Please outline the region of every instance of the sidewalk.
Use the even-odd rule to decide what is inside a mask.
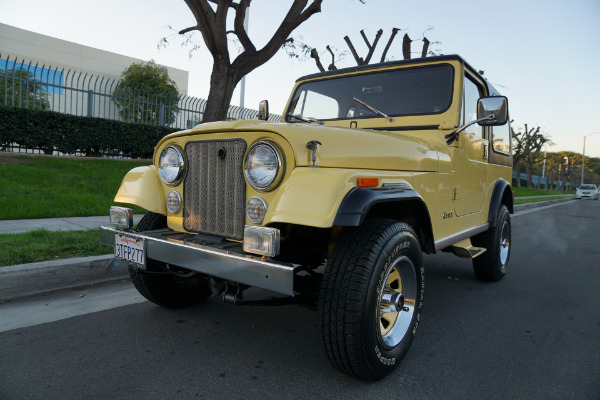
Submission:
[[[72,289],[114,280],[128,279],[128,266],[120,261],[114,259],[113,255],[98,256],[55,260],[28,264],[0,267],[0,306],[3,302],[18,298],[46,293],[59,290]],[[44,229],[52,231],[85,230],[94,229],[103,225],[109,225],[109,216],[99,216],[95,217],[81,217],[67,218],[0,221],[0,233],[19,233],[39,229]],[[514,212],[575,200],[570,196],[569,198],[523,204],[514,206]],[[134,223],[138,223],[143,215],[134,215]]]
[[[9,233],[22,233],[39,229],[44,229],[50,231],[77,231],[94,229],[103,225],[110,225],[110,220],[108,215],[104,216],[82,217],[55,218],[35,219],[9,220],[0,220],[0,234]],[[134,215],[134,223],[138,223],[143,215]]]

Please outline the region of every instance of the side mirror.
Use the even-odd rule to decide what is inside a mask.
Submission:
[[[502,96],[494,96],[492,97],[483,97],[478,100],[477,111],[477,116],[479,126],[498,126],[506,124],[508,120],[508,101],[506,97]],[[494,118],[488,118],[491,114]]]
[[[261,120],[267,121],[269,117],[269,110],[268,101],[264,100],[259,103],[258,112],[258,119]]]

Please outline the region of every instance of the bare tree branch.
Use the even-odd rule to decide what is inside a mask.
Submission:
[[[234,21],[234,27],[235,33],[243,46],[244,50],[253,52],[257,50],[254,45],[249,38],[247,33],[244,27],[244,22],[246,18],[248,8],[251,0],[241,0],[239,4],[234,3],[230,6],[235,9],[236,13]]]
[[[232,0],[223,0],[223,3],[215,2],[217,5],[217,12],[213,11],[207,0],[185,0],[197,22],[197,27],[203,37],[206,46],[213,56],[213,58],[229,58],[227,50],[227,40],[225,31],[224,18]],[[183,30],[189,32],[189,27],[188,30]]]
[[[320,58],[318,52],[315,48],[312,48],[310,54],[311,58],[315,59],[316,64],[318,68],[321,72],[324,72],[325,70],[320,60]]]
[[[364,65],[364,60],[360,57],[358,55],[349,37],[345,35],[344,39],[346,42],[358,66],[359,65]]]
[[[182,35],[186,33],[190,32],[194,30],[200,30],[199,26],[193,26],[179,31],[178,34]]]
[[[401,30],[397,28],[393,28],[392,31],[391,35],[385,48],[382,55],[380,62],[385,62],[385,59],[388,51],[396,35],[396,34]]]
[[[335,66],[335,58],[334,54],[329,45],[327,45],[326,49],[328,50],[332,57],[332,63],[328,66],[328,70],[334,70],[338,69]]]
[[[361,35],[367,46],[369,50],[365,59],[359,57],[349,37],[345,36],[344,38],[354,58],[358,65],[365,65],[369,63],[372,56],[374,52],[376,46],[384,30],[380,29],[377,33],[375,38],[373,44],[370,43],[365,34],[363,29],[360,31]]]
[[[366,44],[369,49],[369,51],[365,60],[365,64],[369,63],[374,51],[381,36],[384,30],[380,29],[379,29],[374,40],[373,45],[370,45],[370,44],[365,34],[364,35],[364,30],[361,30],[361,34]]]
[[[408,34],[405,34],[403,38],[403,44],[402,48],[403,52],[403,56],[405,60],[411,59],[411,44],[412,40],[409,38]]]
[[[321,12],[321,4],[323,0],[314,0],[307,6],[309,0],[295,0],[279,27],[266,45],[261,49],[257,51],[251,51],[247,50],[238,56],[232,64],[241,76],[246,74],[267,61],[274,56],[289,37],[292,31],[314,14]]]
[[[430,42],[425,36],[423,39],[423,45],[421,57],[424,58],[427,56],[429,46]]]

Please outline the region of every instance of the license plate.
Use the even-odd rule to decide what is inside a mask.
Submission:
[[[115,257],[120,259],[126,262],[130,265],[132,265],[145,270],[145,260],[146,256],[145,251],[145,240],[134,235],[120,232],[121,233],[115,233],[115,242],[114,253]]]

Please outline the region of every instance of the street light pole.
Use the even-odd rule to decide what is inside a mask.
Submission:
[[[245,84],[246,76],[241,77],[240,88],[240,108],[243,109],[245,105]],[[244,24],[243,24],[245,32],[248,33],[249,15],[249,5],[246,11],[246,15],[244,20]]]
[[[586,140],[587,136],[590,136],[597,133],[600,133],[600,131],[596,131],[596,132],[589,133],[588,135],[584,135],[583,151],[582,156],[582,167],[581,180],[581,184],[579,185],[583,185],[584,183],[584,172],[585,154],[585,148]]]

